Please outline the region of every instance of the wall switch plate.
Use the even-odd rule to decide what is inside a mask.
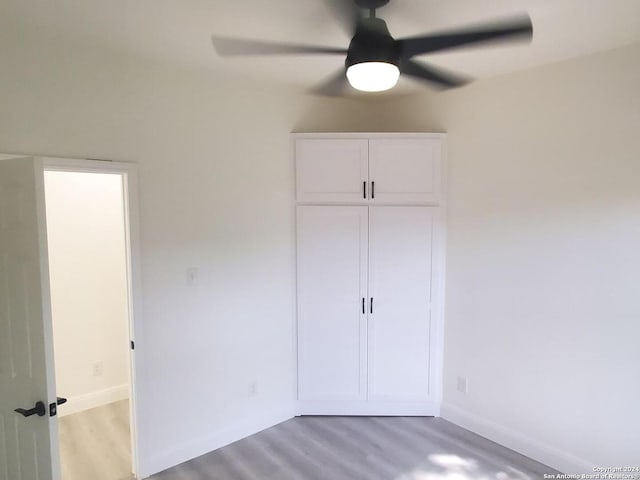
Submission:
[[[460,377],[460,375],[457,379],[457,390],[462,393],[468,393],[468,382],[466,377]]]
[[[187,269],[186,274],[186,282],[187,286],[193,286],[197,285],[198,281],[198,277],[199,273],[198,268],[192,267]]]
[[[248,395],[251,397],[256,396],[258,391],[258,389],[257,382],[251,382],[248,387]]]

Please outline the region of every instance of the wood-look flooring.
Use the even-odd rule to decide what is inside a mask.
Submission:
[[[59,418],[60,451],[62,472],[62,480],[132,480],[130,437],[129,406],[128,399]]]
[[[152,480],[481,480],[542,479],[545,473],[559,473],[550,468],[439,418],[417,417],[298,417],[290,420],[225,447],[153,476]]]

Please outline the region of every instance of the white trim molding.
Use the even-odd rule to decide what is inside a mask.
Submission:
[[[567,474],[593,473],[593,467],[596,463],[587,461],[572,454],[530,437],[512,429],[466,411],[461,408],[445,402],[441,407],[441,417],[448,421],[535,460]]]
[[[311,415],[328,416],[430,416],[436,417],[440,416],[440,403],[436,401],[399,402],[387,401],[335,401],[313,400],[299,400],[297,406],[297,416]]]
[[[62,417],[104,405],[129,398],[129,384],[123,384],[105,389],[73,397],[68,398],[66,403],[60,406],[58,410],[58,415]]]

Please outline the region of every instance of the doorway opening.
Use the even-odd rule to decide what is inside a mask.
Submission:
[[[131,254],[126,172],[87,170],[65,167],[44,167],[45,196],[56,386],[57,395],[66,399],[58,408],[62,480],[127,480],[135,478],[136,467],[135,454],[133,349],[133,321],[131,291]]]

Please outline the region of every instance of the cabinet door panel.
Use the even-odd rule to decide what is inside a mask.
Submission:
[[[368,344],[369,400],[416,401],[429,399],[430,365],[430,315],[432,260],[433,209],[429,207],[417,207],[387,206],[370,208],[369,279],[369,293],[373,300],[373,312],[369,317]]]
[[[368,181],[368,141],[364,139],[296,139],[296,177],[297,199],[300,202],[337,203],[361,203],[365,201],[363,187],[364,182]]]
[[[373,203],[404,203],[411,202],[438,203],[440,198],[441,156],[441,139],[372,139],[369,143],[369,174],[371,182],[375,183]]]
[[[298,347],[299,369],[299,399],[304,400],[363,400],[366,396],[366,315],[362,313],[362,298],[366,296],[367,246],[367,207],[342,207],[300,206],[297,211],[298,257]]]

